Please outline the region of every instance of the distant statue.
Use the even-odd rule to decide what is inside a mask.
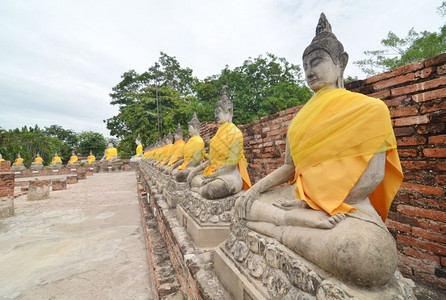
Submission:
[[[51,162],[50,163],[50,167],[54,167],[63,165],[62,164],[62,161],[60,157],[59,157],[57,152],[55,152]]]
[[[248,228],[259,233],[272,237],[308,260],[343,280],[362,286],[378,286],[387,283],[394,274],[397,266],[397,254],[395,242],[383,222],[387,216],[389,208],[403,178],[388,107],[381,100],[343,90],[343,73],[348,60],[348,55],[333,33],[325,15],[321,14],[315,37],[303,53],[303,64],[308,85],[316,93],[298,113],[289,126],[287,134],[285,160],[284,165],[262,179],[236,201],[236,209]],[[277,199],[272,205],[263,200],[267,190],[288,182],[294,184],[294,192],[287,194],[287,188],[278,188],[269,192],[270,199]]]
[[[43,169],[43,161],[42,156],[41,158],[39,151],[34,159],[34,160],[31,164],[30,169],[34,170],[38,170]]]
[[[87,161],[89,165],[93,164],[96,160],[96,158],[93,154],[91,150],[90,149],[90,153],[88,157],[87,156]]]
[[[170,157],[169,157],[167,162],[162,169],[166,172],[164,173],[170,174],[173,169],[176,165],[177,167],[179,163],[182,160],[183,156],[184,148],[186,143],[183,139],[183,132],[179,122],[176,130],[175,133],[175,143],[174,143],[172,148]]]
[[[226,88],[223,87],[220,99],[216,104],[215,113],[216,119],[220,126],[217,132],[210,142],[209,160],[191,171],[187,178],[187,180],[192,189],[198,189],[200,195],[207,199],[217,199],[227,197],[237,193],[244,189],[249,189],[251,183],[247,172],[246,161],[243,149],[243,135],[239,129],[232,123],[233,109],[233,105],[226,92]]]
[[[78,160],[78,156],[76,155],[74,151],[72,151],[72,155],[70,157],[69,162],[68,160],[68,165],[73,166],[73,165],[77,165],[79,164]]]
[[[140,161],[143,156],[144,153],[142,144],[140,135],[138,135],[135,141],[136,145],[137,143],[136,153],[130,160],[131,162],[135,162]]]
[[[17,157],[15,161],[12,166],[12,170],[24,169],[25,167],[23,161],[25,160],[22,158],[20,152],[19,154],[18,152]]]
[[[179,160],[178,164],[176,164],[172,174],[175,175],[175,180],[179,182],[186,182],[188,174],[201,163],[203,163],[208,156],[205,151],[205,145],[203,139],[199,135],[201,125],[197,117],[196,113],[194,113],[193,117],[188,125],[188,130],[190,138],[184,147],[183,155],[183,159]]]
[[[113,161],[118,160],[118,156],[117,149],[113,147],[113,142],[110,140],[108,144],[106,150],[105,148],[103,159],[102,157],[101,161]]]
[[[156,160],[156,166],[159,167],[166,163],[170,157],[172,148],[173,146],[173,137],[170,131],[166,137],[165,135],[163,146],[158,149],[155,160]]]
[[[1,163],[1,162],[6,161],[2,158],[2,154],[0,154],[0,165]]]

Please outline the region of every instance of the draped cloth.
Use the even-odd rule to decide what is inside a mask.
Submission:
[[[20,157],[16,159],[16,161],[12,164],[15,165],[21,165],[23,163],[24,159]]]
[[[54,164],[58,163],[62,164],[61,158],[59,156],[55,156],[54,158],[53,156],[51,163]]]
[[[199,136],[198,135],[190,138],[186,144],[185,143],[183,154],[184,160],[182,164],[178,167],[178,170],[183,170],[187,168],[187,164],[190,162],[195,162],[194,159],[194,154],[198,151],[200,151],[200,155],[199,159],[200,161],[204,161],[207,155],[206,156],[205,149],[205,145],[203,139]]]
[[[295,198],[304,200],[311,208],[324,211],[331,215],[339,213],[347,213],[357,208],[343,202],[367,167],[370,160],[376,153],[386,152],[385,174],[382,182],[369,197],[370,201],[385,222],[392,201],[401,184],[403,177],[402,171],[396,148],[396,141],[392,126],[388,108],[381,100],[345,90],[324,88],[317,92],[299,112],[290,125],[288,131],[288,140],[295,167],[295,177],[290,183],[295,183]]]
[[[142,145],[138,145],[136,149],[136,156],[138,157],[142,157],[143,155],[143,147]]]
[[[70,157],[69,164],[72,165],[76,162],[78,161],[78,157],[75,155],[73,155]]]
[[[43,160],[39,155],[38,158],[37,156],[32,164],[43,164]]]
[[[96,162],[96,157],[93,155],[89,155],[87,158],[87,159],[88,164],[92,164],[95,160]]]
[[[209,149],[210,165],[202,172],[205,176],[213,174],[223,165],[237,165],[243,181],[243,189],[246,190],[251,187],[251,182],[247,170],[247,164],[243,149],[243,135],[239,129],[232,123],[225,123],[220,126],[215,135],[211,140]]]
[[[186,142],[182,140],[178,140],[177,142],[176,140],[172,148],[170,159],[167,165],[169,167],[176,163],[179,159],[183,157],[184,148],[186,143]]]
[[[112,158],[113,157],[117,156],[117,149],[113,147],[112,148],[108,148],[106,151],[107,154],[105,159],[108,160]]]
[[[160,166],[164,164],[171,156],[172,152],[173,144],[168,144],[163,147],[162,146],[162,151],[160,151],[160,158],[163,160],[156,166]]]

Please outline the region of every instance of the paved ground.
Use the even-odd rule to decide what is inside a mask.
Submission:
[[[85,180],[81,180],[76,184],[69,185],[67,190],[50,192],[51,199],[31,202],[26,201],[26,195],[15,199],[15,216],[7,219],[0,220],[0,299],[151,299],[148,266],[145,251],[145,245],[137,196],[136,176],[134,172],[122,172],[120,173],[97,173]]]

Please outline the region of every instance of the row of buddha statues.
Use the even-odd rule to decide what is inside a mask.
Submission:
[[[104,156],[101,158],[100,162],[104,162],[113,161],[119,160],[117,149],[113,147],[113,143],[110,141],[106,148],[104,152]],[[38,152],[35,156],[29,168],[33,170],[39,170],[44,168],[44,163],[43,159]],[[10,168],[14,171],[20,171],[26,169],[24,163],[24,159],[22,158],[19,152],[16,159]],[[51,161],[48,166],[50,168],[59,168],[63,166],[63,163],[61,158],[56,151]],[[65,166],[68,167],[72,167],[79,166],[80,162],[77,156],[73,150],[70,158]],[[92,165],[97,163],[95,155],[94,156],[91,150],[90,153],[86,160],[87,165]],[[0,153],[0,163],[4,160]]]
[[[170,133],[162,140],[149,147],[143,153],[140,139],[135,140],[138,146],[135,157],[156,174],[163,174],[178,183],[187,183],[188,192],[197,194],[204,199],[217,202],[235,195],[233,222],[249,231],[274,239],[294,253],[343,281],[362,287],[383,286],[394,278],[397,267],[397,252],[395,240],[384,225],[392,201],[401,184],[403,176],[388,108],[382,100],[343,89],[343,74],[349,57],[341,44],[333,33],[325,15],[321,14],[314,38],[303,54],[303,65],[307,83],[315,93],[289,124],[283,165],[253,185],[249,178],[243,145],[243,133],[232,123],[233,105],[224,87],[215,108],[215,117],[219,127],[209,144],[209,154],[205,150],[205,144],[200,135],[200,123],[195,113],[188,125],[189,139],[186,143],[179,123],[173,138]]]

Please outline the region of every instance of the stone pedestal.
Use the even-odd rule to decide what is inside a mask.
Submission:
[[[60,190],[66,190],[67,188],[67,181],[65,179],[62,179],[58,180],[53,180],[52,183],[52,189],[53,191]]]
[[[86,171],[82,169],[78,169],[77,172],[77,176],[78,180],[82,180],[87,179],[86,172]]]
[[[189,187],[188,186],[187,182],[178,182],[174,180],[176,179],[171,178],[166,185],[166,187],[163,192],[163,194],[169,207],[171,208],[175,208],[180,200],[185,197],[188,192]]]
[[[188,190],[185,195],[177,205],[177,216],[179,221],[185,228],[198,247],[215,247],[227,238],[230,232],[230,223],[234,217],[234,211],[233,207],[236,199],[241,196],[242,192],[229,197],[215,200],[209,200],[202,197],[196,192]]]
[[[398,270],[392,279],[384,286],[369,288],[359,287],[342,281],[303,258],[281,244],[277,240],[264,236],[252,231],[240,224],[236,223],[226,241],[222,243],[217,247],[214,258],[214,267],[217,275],[233,299],[335,299],[392,299],[411,300],[415,299],[412,289],[414,286],[412,280],[404,279]]]
[[[156,181],[156,185],[158,193],[163,194],[164,188],[165,190],[166,185],[171,178],[171,176],[160,172],[159,170],[157,176]]]
[[[0,197],[0,219],[10,217],[14,215],[14,197],[10,196],[6,196],[8,197]]]
[[[49,198],[49,190],[50,182],[48,181],[44,181],[36,180],[34,181],[30,181],[29,184],[27,199],[28,201],[41,200]]]
[[[30,169],[31,170],[42,170],[44,168],[43,164],[31,164]]]
[[[93,170],[89,168],[88,168],[86,169],[85,170],[86,176],[93,176],[93,173],[94,167]]]
[[[66,179],[66,183],[69,184],[73,184],[78,183],[78,178],[75,174],[75,176],[67,176]]]
[[[100,171],[103,172],[113,172],[122,171],[122,168],[123,164],[121,160],[109,161],[105,160],[101,162],[100,163]]]

